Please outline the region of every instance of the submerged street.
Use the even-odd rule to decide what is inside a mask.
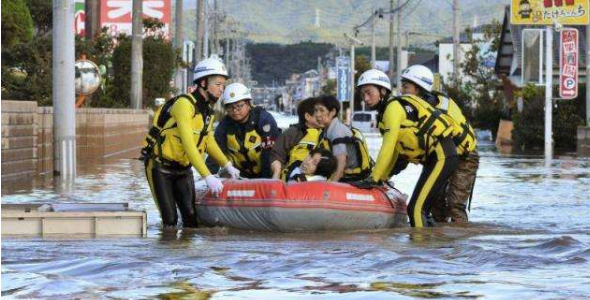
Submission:
[[[223,229],[202,229],[180,232],[161,232],[159,215],[145,182],[141,162],[133,160],[120,160],[82,168],[74,189],[55,189],[50,182],[35,181],[32,186],[2,185],[2,203],[49,202],[129,202],[132,208],[148,211],[148,234],[146,238],[128,237],[113,238],[71,237],[20,238],[2,237],[2,297],[8,299],[28,298],[79,299],[294,299],[398,299],[415,298],[558,299],[587,299],[590,295],[590,232],[588,196],[590,192],[590,160],[567,155],[558,156],[547,169],[541,156],[501,155],[491,146],[480,148],[482,158],[475,189],[470,224],[465,227],[445,227],[421,230],[408,228],[371,232],[285,234],[240,232]],[[396,187],[410,194],[421,167],[412,166],[394,179]],[[373,136],[368,142],[375,156],[380,140]]]

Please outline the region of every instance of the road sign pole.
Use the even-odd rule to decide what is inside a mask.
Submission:
[[[352,121],[351,119],[353,115],[354,111],[355,85],[354,79],[355,71],[355,47],[353,42],[351,42],[350,59],[350,89],[351,89],[349,97],[350,97],[350,117],[348,121],[349,124],[352,125]]]
[[[552,113],[553,73],[553,26],[546,26],[546,69],[545,92],[545,121],[544,140],[545,160],[547,167],[551,164],[553,148],[552,145]]]

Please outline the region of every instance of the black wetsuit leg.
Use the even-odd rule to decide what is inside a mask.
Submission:
[[[411,227],[421,227],[428,226],[427,218],[433,205],[436,200],[438,195],[442,192],[446,182],[457,167],[458,163],[458,159],[455,146],[451,138],[443,138],[436,144],[435,149],[426,159],[424,166],[409,203],[407,211],[410,221]]]
[[[195,197],[195,190],[193,176],[192,172],[190,168],[180,169],[175,169],[166,167],[150,159],[146,165],[146,174],[154,200],[160,212],[162,222],[165,227],[173,227],[177,225],[178,219],[177,207],[180,210],[184,227],[196,227],[196,211],[194,199]]]

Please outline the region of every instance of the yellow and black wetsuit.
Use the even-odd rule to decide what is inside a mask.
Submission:
[[[247,178],[271,178],[270,165],[270,153],[280,133],[275,120],[272,115],[261,107],[253,106],[250,111],[246,123],[239,123],[234,121],[228,116],[224,117],[215,130],[215,138],[221,149],[232,162],[235,167],[240,170],[240,176]]]
[[[195,167],[201,176],[205,177],[211,174],[205,164],[203,157],[205,151],[217,160],[220,165],[224,166],[228,161],[215,141],[212,128],[214,115],[212,110],[203,97],[196,93],[192,95],[181,95],[169,100],[156,111],[152,127],[146,139],[146,146],[143,151],[146,156],[146,175],[155,201],[159,209],[164,226],[176,226],[178,220],[177,207],[181,214],[184,227],[197,227],[197,220],[195,202],[195,188],[191,166]]]
[[[449,116],[453,127],[453,140],[457,148],[457,154],[460,156],[465,156],[477,149],[477,142],[474,131],[472,127],[465,117],[461,109],[453,99],[441,93],[434,92],[432,96],[436,97],[436,102],[426,100],[428,102],[436,106],[436,108],[441,110]]]
[[[421,163],[424,167],[408,205],[408,216],[413,227],[423,227],[428,225],[427,218],[436,196],[441,192],[445,183],[457,166],[457,153],[451,137],[453,129],[448,116],[435,109],[425,101],[415,96],[402,96],[382,101],[379,108],[378,121],[383,140],[377,160],[371,176],[374,181],[385,181],[389,179],[399,157],[414,163]]]

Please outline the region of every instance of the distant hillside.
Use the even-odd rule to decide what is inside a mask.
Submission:
[[[245,31],[253,42],[294,43],[301,41],[309,41],[342,44],[343,40],[343,33],[351,33],[353,26],[363,23],[369,16],[371,12],[381,7],[388,10],[390,1],[350,0],[325,0],[321,1],[303,0],[296,1],[264,0],[239,1],[235,0],[217,0],[219,5],[225,10],[230,17],[241,23],[241,30]],[[421,33],[421,35],[410,35],[410,43],[418,46],[432,42],[438,39],[452,34],[452,0],[410,0],[405,8],[402,30],[408,30]],[[509,4],[511,0],[460,0],[462,23],[463,27],[478,24],[487,23],[493,19],[501,19],[503,15],[503,7]],[[184,0],[185,14],[184,26],[189,38],[194,39],[195,15],[196,0]],[[377,22],[376,33],[379,45],[385,46],[388,42],[388,15]],[[360,31],[359,36],[366,43],[370,43],[370,35],[369,28]],[[316,8],[319,16],[319,27],[316,26]]]

